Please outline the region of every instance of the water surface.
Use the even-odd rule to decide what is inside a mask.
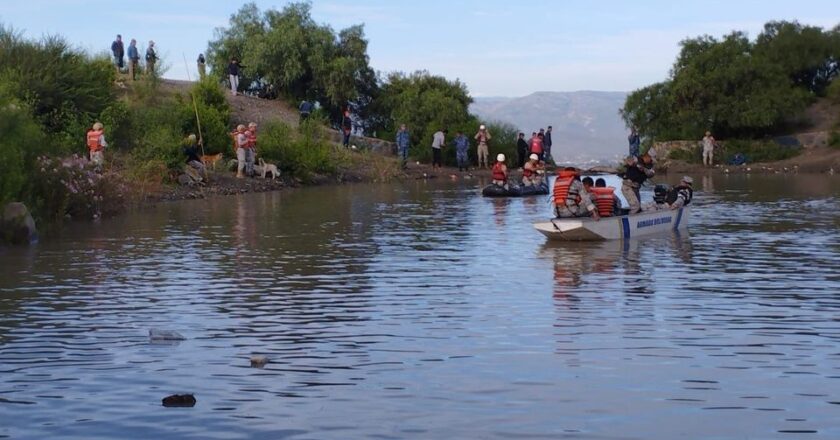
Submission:
[[[392,185],[356,185],[239,196],[172,204],[98,223],[73,225],[35,247],[0,249],[0,438],[189,438],[194,439],[285,438],[301,439],[394,438],[768,439],[840,439],[840,202],[840,179],[824,176],[696,176],[697,194],[688,231],[624,243],[550,244],[530,226],[550,213],[546,197],[494,200],[479,197],[480,182],[440,179]],[[163,408],[160,400],[171,393],[196,393],[195,408]],[[149,343],[150,328],[176,330],[188,339],[179,343]],[[250,368],[251,355],[269,356],[265,369]]]

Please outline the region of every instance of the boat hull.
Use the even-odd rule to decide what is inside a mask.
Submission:
[[[589,241],[622,240],[687,228],[689,221],[690,208],[684,207],[674,210],[665,210],[639,213],[631,215],[612,217],[603,217],[597,221],[590,218],[571,218],[553,219],[547,222],[534,223],[534,227],[549,239],[567,241]]]

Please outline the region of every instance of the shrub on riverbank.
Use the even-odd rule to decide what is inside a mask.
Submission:
[[[307,180],[314,174],[334,174],[337,168],[331,153],[335,147],[325,139],[323,128],[317,121],[306,121],[300,125],[297,133],[287,124],[277,121],[270,121],[260,128],[258,150],[259,156],[272,163],[276,164],[283,174]]]
[[[32,190],[40,196],[33,202],[36,210],[42,214],[42,218],[54,222],[59,222],[66,217],[77,219],[94,219],[119,213],[125,209],[129,191],[124,179],[110,167],[100,170],[86,159],[76,155],[60,159],[42,156],[37,159],[32,182]]]
[[[720,143],[720,147],[715,149],[714,156],[715,163],[730,163],[738,153],[744,156],[748,163],[767,162],[782,160],[799,155],[800,147],[789,146],[770,141],[739,140],[735,139]],[[668,154],[669,159],[678,160],[690,163],[702,163],[702,148],[699,143],[689,148],[672,149]]]

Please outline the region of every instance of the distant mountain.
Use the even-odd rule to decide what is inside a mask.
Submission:
[[[525,133],[529,139],[531,132],[553,125],[553,143],[552,152],[559,160],[572,162],[593,161],[615,158],[627,153],[627,139],[628,131],[618,113],[628,93],[617,92],[580,91],[578,92],[537,92],[524,97],[512,98],[476,98],[470,108],[471,112],[488,121],[501,121],[511,123]]]

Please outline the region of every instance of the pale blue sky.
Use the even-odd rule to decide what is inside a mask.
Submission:
[[[474,96],[521,96],[536,91],[606,90],[629,91],[666,78],[681,39],[706,33],[718,37],[732,30],[745,30],[754,38],[767,20],[794,20],[827,28],[840,24],[840,0],[685,1],[518,1],[477,0],[457,1],[315,0],[312,7],[315,20],[338,29],[364,22],[372,66],[381,72],[425,70],[465,82]],[[0,0],[0,22],[35,38],[47,34],[62,34],[72,43],[89,51],[106,51],[118,32],[127,41],[135,37],[142,48],[152,38],[169,68],[167,77],[185,79],[187,75],[182,55],[186,55],[191,75],[195,76],[195,57],[205,50],[215,27],[227,25],[229,16],[241,6],[242,2],[213,0],[125,1],[77,0]],[[286,1],[256,1],[260,8],[282,8]]]

